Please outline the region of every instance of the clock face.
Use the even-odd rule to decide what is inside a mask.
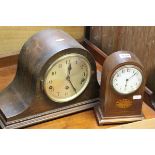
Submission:
[[[125,65],[119,68],[113,73],[112,78],[112,85],[115,91],[116,91],[121,94],[129,94],[134,92],[141,86],[142,82],[142,71],[137,67],[133,65]]]
[[[44,89],[47,96],[52,100],[56,102],[66,102],[74,99],[77,97],[84,91],[88,84],[90,79],[91,69],[90,65],[87,59],[83,56],[82,55],[73,53],[74,54],[68,54],[58,59],[54,62],[51,65],[47,71],[45,75],[44,82]]]

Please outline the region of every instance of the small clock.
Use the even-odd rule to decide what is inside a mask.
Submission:
[[[143,120],[142,109],[143,96],[145,84],[145,77],[144,68],[140,61],[132,52],[124,51],[118,51],[108,56],[103,65],[102,78],[101,77],[100,99],[100,104],[95,107],[95,112],[99,124],[106,124],[117,123],[130,122],[139,120]]]
[[[0,94],[0,124],[2,128],[20,128],[53,119],[71,114],[94,107],[98,103],[99,97],[99,85],[97,81],[96,69],[96,65],[95,61],[93,57],[88,50],[87,50],[74,39],[63,31],[56,29],[52,29],[48,30],[45,30],[38,33],[31,37],[24,45],[21,50],[19,57],[16,76],[11,84],[4,90]]]

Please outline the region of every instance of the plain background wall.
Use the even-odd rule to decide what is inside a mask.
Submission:
[[[76,39],[76,40],[81,41],[83,40],[84,36],[85,28],[81,26],[38,26],[40,27],[32,26],[6,26],[0,26],[0,58],[2,57],[11,56],[9,55],[14,55],[18,54],[22,46],[29,37],[30,37],[34,34],[41,30],[52,28],[56,28],[61,29],[68,33]]]

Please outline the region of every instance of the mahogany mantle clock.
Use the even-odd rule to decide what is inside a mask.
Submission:
[[[74,39],[63,31],[56,29],[48,29],[40,32],[31,37],[24,45],[21,50],[19,57],[16,75],[14,79],[10,85],[0,93],[0,126],[3,128],[20,128],[41,122],[47,121],[56,118],[60,117],[77,112],[94,107],[98,103],[99,91],[99,85],[97,81],[96,70],[96,64],[94,59],[90,52],[82,46]]]

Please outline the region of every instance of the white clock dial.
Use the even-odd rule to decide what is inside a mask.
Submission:
[[[75,98],[81,94],[85,89],[89,82],[90,78],[91,68],[89,63],[87,59],[83,56],[79,54],[70,54],[63,56],[55,61],[49,68],[45,75],[44,86],[44,88],[45,92],[50,99],[57,102],[66,102],[71,100]]]
[[[113,73],[112,78],[112,85],[115,90],[116,91],[121,94],[128,94],[132,93],[138,89],[141,85],[142,81],[142,75],[141,70],[137,67],[133,65],[125,65],[119,68]]]

